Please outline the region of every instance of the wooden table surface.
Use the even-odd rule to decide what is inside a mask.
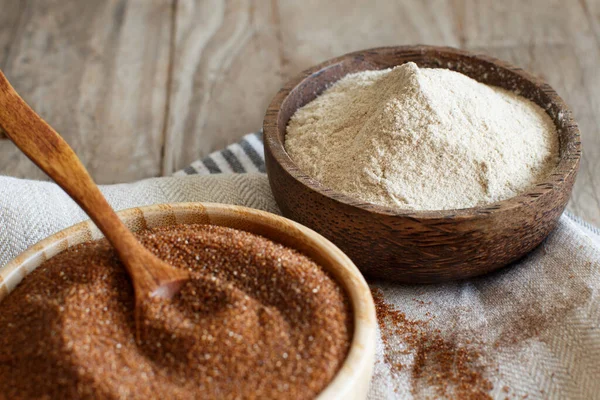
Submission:
[[[582,130],[584,155],[570,210],[600,226],[600,0],[414,0],[406,1],[228,0],[0,0],[0,66],[17,90],[73,146],[97,181],[101,183],[123,182],[168,174],[260,127],[266,105],[285,80],[313,64],[350,51],[377,46],[404,44],[448,45],[486,53],[511,62],[547,80],[571,106]],[[0,174],[39,179],[46,179],[8,140],[0,140]]]

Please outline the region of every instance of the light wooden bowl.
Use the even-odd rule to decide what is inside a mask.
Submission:
[[[120,217],[131,230],[135,231],[147,228],[193,223],[208,224],[230,227],[258,234],[297,250],[308,256],[330,273],[345,290],[348,295],[354,316],[354,331],[349,353],[341,369],[317,399],[365,399],[371,377],[374,360],[376,333],[376,320],[374,304],[369,288],[359,271],[349,258],[330,242],[315,232],[290,220],[269,213],[243,207],[208,203],[176,203],[150,206],[125,210],[118,213]],[[14,289],[23,278],[48,259],[70,247],[83,242],[100,239],[102,235],[91,221],[86,221],[66,229],[36,244],[10,262],[0,270],[0,302]]]
[[[287,83],[272,100],[264,119],[265,158],[270,184],[276,200],[284,215],[317,231],[339,246],[357,265],[366,276],[413,283],[438,282],[466,278],[489,272],[521,258],[538,245],[554,228],[568,201],[579,166],[581,151],[579,130],[568,107],[549,85],[520,69],[493,58],[447,47],[409,46],[380,48],[351,53],[325,62],[307,70]],[[284,150],[287,123],[296,110],[311,101],[333,83],[349,73],[388,68],[411,61],[422,67],[445,68],[457,71],[484,83],[514,90],[544,108],[557,126],[560,143],[560,162],[549,177],[519,196],[482,207],[440,211],[406,211],[365,203],[332,190],[303,173]]]

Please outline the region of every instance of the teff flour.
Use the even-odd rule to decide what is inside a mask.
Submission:
[[[328,187],[364,201],[392,207],[419,210],[438,210],[471,207],[494,202],[515,196],[546,177],[556,164],[558,156],[558,136],[552,120],[541,108],[532,102],[509,91],[480,83],[460,73],[443,69],[420,69],[415,63],[407,63],[392,69],[351,74],[338,81],[317,98],[298,110],[292,117],[287,128],[285,147],[291,157],[303,171]]]

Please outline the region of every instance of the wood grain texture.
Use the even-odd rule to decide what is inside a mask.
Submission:
[[[19,0],[7,0],[0,2],[2,12],[0,12],[0,70],[5,70],[6,62],[9,57],[10,50],[14,47],[10,45],[13,43],[17,36],[21,27],[20,20],[25,3]],[[6,139],[4,132],[0,128],[0,140]]]
[[[5,0],[2,4],[2,11],[0,14],[0,67],[2,70],[5,66],[10,52],[12,48],[11,44],[16,38],[22,26],[21,21],[22,12],[26,3],[19,0]]]
[[[461,46],[467,49],[486,53],[511,62],[544,79],[562,96],[573,111],[582,133],[583,155],[581,167],[568,209],[596,225],[600,225],[600,114],[600,76],[599,72],[600,58],[600,1],[582,1],[570,3],[571,7],[566,8],[564,2],[559,0],[544,1],[544,7],[537,2],[506,1],[500,2],[483,2],[469,0],[459,2],[454,12],[461,27]]]
[[[96,180],[102,183],[129,181],[160,174],[160,167],[169,45],[170,1],[156,0],[112,0],[108,1],[44,0],[21,1],[1,0],[10,4],[10,19],[19,22],[5,25],[13,32],[0,35],[0,45],[4,45],[3,70],[16,88],[31,105],[60,132],[77,153]],[[8,141],[0,141],[0,173],[14,176],[45,179],[44,175]],[[1,4],[1,14],[4,19],[5,4]]]
[[[289,81],[276,95],[268,108],[264,122],[265,156],[270,185],[278,205],[284,215],[315,230],[331,240],[347,253],[367,277],[410,283],[430,283],[469,278],[495,270],[519,259],[536,247],[554,228],[569,199],[582,156],[579,131],[567,106],[547,84],[516,67],[492,58],[446,47],[409,46],[379,48],[349,54],[315,66]],[[312,100],[332,83],[349,73],[367,70],[388,68],[410,61],[416,62],[420,67],[447,68],[463,73],[481,82],[515,91],[544,108],[556,125],[560,140],[560,161],[550,176],[521,195],[485,206],[457,210],[429,211],[398,210],[360,201],[324,186],[303,173],[290,158],[283,146],[288,122],[295,111]]]
[[[166,132],[166,149],[163,164],[163,173],[168,174],[221,147],[259,127],[270,97],[281,87],[279,54],[272,3],[261,0],[236,0],[232,1],[212,0],[178,0],[177,7],[175,54],[173,65],[173,85],[170,97],[170,109]]]
[[[452,18],[453,4],[448,1],[391,1],[383,0],[350,2],[343,0],[330,0],[324,8],[320,0],[310,0],[299,2],[292,0],[279,0],[281,39],[283,43],[283,52],[286,62],[285,77],[288,78],[311,66],[342,54],[363,49],[384,46],[422,43],[436,45],[458,46],[459,42]]]

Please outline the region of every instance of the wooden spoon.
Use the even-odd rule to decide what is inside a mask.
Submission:
[[[138,323],[138,311],[145,298],[157,296],[165,298],[172,298],[189,278],[189,274],[185,271],[177,269],[162,261],[141,245],[114,212],[72,149],[55,130],[30,108],[9,83],[4,74],[0,70],[0,126],[21,151],[25,154],[52,179],[82,208],[115,248],[131,279],[134,287],[136,307],[136,323]]]

